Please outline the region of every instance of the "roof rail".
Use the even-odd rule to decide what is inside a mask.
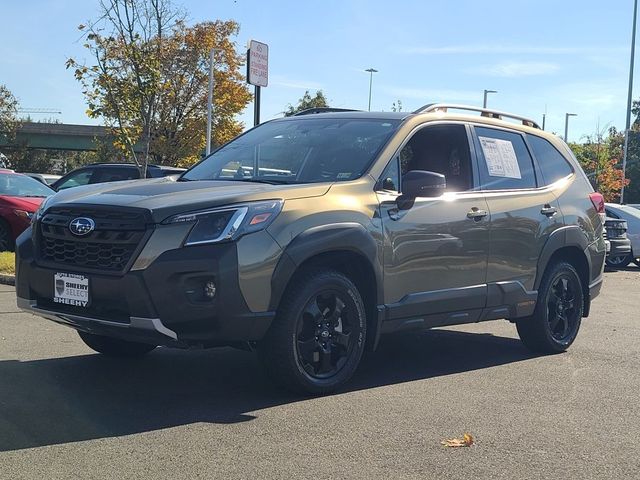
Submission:
[[[316,107],[314,108],[310,108],[296,113],[292,116],[299,116],[311,114],[325,113],[338,112],[351,112],[360,111],[360,110],[340,108],[324,107]]]
[[[440,111],[445,112],[450,109],[480,112],[482,116],[502,120],[504,117],[521,121],[523,125],[535,128],[540,129],[538,123],[530,119],[517,115],[505,112],[487,109],[485,108],[465,105],[441,103],[435,103],[431,104],[428,104],[414,111],[414,114]]]

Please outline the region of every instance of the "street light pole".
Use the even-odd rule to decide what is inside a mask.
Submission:
[[[623,179],[620,197],[620,204],[623,204],[624,200],[624,195],[626,176],[626,169],[628,149],[630,124],[631,120],[631,109],[632,101],[633,79],[634,61],[635,51],[636,24],[637,16],[637,8],[638,4],[637,0],[634,0],[634,9],[632,27],[632,34],[630,59],[629,82],[628,89],[627,110],[626,114],[625,135],[622,170],[623,170]]]
[[[375,68],[370,68],[365,70],[365,71],[370,73],[369,98],[368,109],[369,112],[371,109],[372,88],[372,79],[373,73],[377,73],[378,72]]]
[[[212,123],[213,98],[214,76],[214,53],[220,49],[212,48],[210,52],[209,76],[208,83],[207,119],[206,142],[205,150],[207,157],[211,152],[211,145]]]
[[[486,108],[487,106],[487,98],[488,94],[493,93],[498,93],[497,91],[493,90],[489,90],[485,89],[484,91],[483,102],[483,108]]]
[[[565,124],[564,139],[565,143],[568,143],[568,125],[569,117],[573,116],[577,116],[577,114],[573,113],[566,113],[565,116]]]

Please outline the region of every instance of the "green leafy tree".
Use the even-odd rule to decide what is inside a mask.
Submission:
[[[329,107],[329,104],[325,95],[322,90],[316,91],[315,96],[311,96],[311,95],[307,89],[302,97],[298,101],[297,105],[289,104],[285,111],[285,116],[291,116],[299,112],[309,109],[314,108],[325,107]]]
[[[73,59],[67,60],[67,68],[73,69],[76,79],[81,82],[88,105],[88,113],[91,117],[103,119],[115,137],[115,146],[124,152],[144,170],[150,161],[168,164],[188,164],[197,160],[205,145],[206,99],[209,53],[212,48],[220,49],[215,53],[216,81],[215,97],[214,137],[216,142],[223,142],[241,132],[243,125],[234,118],[249,103],[251,96],[239,71],[244,59],[237,54],[232,37],[238,34],[239,25],[232,21],[205,22],[188,28],[184,22],[185,14],[169,0],[101,0],[98,20],[78,27],[84,32],[86,41],[84,45],[91,55],[90,64],[82,64]],[[138,155],[134,149],[135,144],[142,145],[143,155]]]
[[[5,85],[0,84],[0,138],[7,140],[13,139],[16,131],[19,125],[19,122],[17,117],[18,101]]]

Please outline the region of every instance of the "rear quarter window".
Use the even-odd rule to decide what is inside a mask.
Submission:
[[[475,127],[481,184],[482,190],[503,190],[535,188],[537,186],[536,177],[531,156],[522,135],[515,132],[482,127]]]
[[[573,168],[566,159],[550,142],[543,138],[531,134],[527,135],[529,144],[537,161],[546,185],[551,184],[573,173]]]

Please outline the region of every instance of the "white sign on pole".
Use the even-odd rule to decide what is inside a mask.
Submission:
[[[268,84],[268,45],[251,39],[249,46],[247,70],[247,83],[265,88]]]

